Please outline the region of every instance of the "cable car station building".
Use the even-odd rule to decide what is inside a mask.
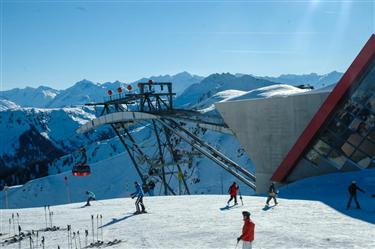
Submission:
[[[375,34],[368,41],[350,66],[332,91],[312,91],[302,94],[263,99],[245,100],[217,103],[216,106],[226,123],[238,139],[254,163],[256,170],[256,193],[265,193],[271,180],[283,184],[291,182],[308,177],[337,172],[360,170],[374,167],[375,153]]]

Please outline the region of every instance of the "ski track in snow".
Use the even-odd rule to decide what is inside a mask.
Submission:
[[[131,215],[134,210],[134,200],[127,198],[122,198],[93,202],[91,207],[79,208],[85,203],[77,203],[50,207],[54,214],[53,219],[54,225],[65,228],[67,224],[72,224],[72,231],[79,231],[83,235],[85,229],[89,229],[89,241],[92,241],[91,226],[91,214],[95,215],[94,222],[96,228],[96,214],[103,214],[103,225],[104,241],[119,239],[123,242],[110,248],[235,248],[236,238],[240,235],[242,226],[242,210],[249,210],[252,218],[256,225],[254,248],[375,248],[375,225],[370,223],[349,217],[333,209],[318,201],[310,201],[279,199],[280,205],[263,212],[265,197],[249,196],[243,196],[244,206],[224,211],[220,211],[227,201],[227,196],[214,195],[210,196],[200,195],[201,196],[145,197],[144,201],[149,214]],[[20,224],[23,230],[37,230],[45,227],[44,208],[31,208],[25,209],[1,210],[1,225],[2,233],[8,233],[8,218],[13,214],[20,213]],[[67,232],[62,230],[57,232],[48,232],[38,235],[46,237],[45,248],[57,248],[57,244],[62,248],[67,248]],[[21,243],[21,248],[29,248],[29,241],[25,240]],[[18,249],[18,243],[3,247]],[[1,242],[9,235],[2,235]],[[85,239],[81,236],[82,245]]]

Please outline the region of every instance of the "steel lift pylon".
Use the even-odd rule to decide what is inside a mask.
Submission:
[[[102,102],[85,104],[101,109],[100,116],[78,128],[77,133],[84,133],[98,128],[104,125],[110,125],[125,148],[144,186],[146,187],[151,178],[161,182],[164,195],[191,194],[184,172],[184,168],[193,156],[205,156],[234,176],[240,181],[255,190],[255,176],[245,168],[232,160],[208,143],[189,130],[188,124],[192,124],[204,130],[211,130],[224,133],[231,133],[227,126],[220,118],[210,117],[196,111],[183,109],[175,109],[173,105],[173,98],[176,94],[172,92],[172,82],[154,82],[153,81],[138,83],[138,92],[131,91],[132,87],[128,86],[129,93],[123,93],[122,88],[118,88],[118,94],[114,96],[112,91],[108,92],[109,96]],[[151,129],[156,139],[156,155],[148,155],[135,139],[134,127],[138,127],[144,125]],[[192,147],[192,151],[184,151],[181,155],[190,158],[189,160],[182,160],[176,141],[183,141]],[[176,193],[171,185],[177,179],[180,190]],[[170,158],[170,162],[165,161]]]

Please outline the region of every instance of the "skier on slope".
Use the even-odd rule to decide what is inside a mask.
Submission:
[[[276,199],[276,194],[277,196],[278,192],[275,187],[274,183],[272,182],[269,188],[268,193],[268,197],[266,202],[266,206],[269,206],[269,201],[270,203],[271,199],[273,199],[276,206],[278,203]]]
[[[349,209],[350,208],[352,199],[354,198],[356,204],[356,208],[359,209],[360,209],[360,205],[357,199],[357,190],[358,190],[363,193],[365,193],[364,190],[363,190],[356,185],[356,181],[352,181],[351,185],[348,187],[348,191],[350,195],[347,205],[347,208],[345,209]]]
[[[250,214],[248,211],[244,211],[242,212],[244,224],[242,229],[242,233],[240,237],[237,238],[237,245],[241,239],[243,241],[243,245],[242,248],[245,249],[251,249],[252,247],[252,242],[254,239],[255,224],[250,220]]]
[[[134,214],[146,213],[145,207],[143,203],[144,192],[143,192],[142,188],[138,183],[136,180],[134,183],[135,189],[136,187],[136,192],[132,193],[131,196],[132,199],[136,197],[137,197],[135,204],[136,208],[136,212]],[[141,206],[141,211],[140,209]]]
[[[86,194],[88,197],[87,202],[85,206],[90,206],[90,201],[96,200],[95,195],[93,192],[87,191],[86,190]]]
[[[230,202],[233,198],[234,200],[234,205],[237,205],[237,193],[239,189],[239,186],[235,183],[237,182],[233,182],[231,186],[229,187],[228,192],[230,194],[230,198],[227,202],[228,207]]]

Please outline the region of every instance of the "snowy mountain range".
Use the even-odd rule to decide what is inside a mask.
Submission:
[[[23,89],[16,88],[8,91],[0,91],[0,108],[4,109],[6,105],[4,101],[10,101],[17,105],[24,107],[49,108],[56,108],[76,106],[91,102],[103,101],[104,96],[106,96],[108,90],[116,91],[117,87],[126,87],[126,83],[118,81],[113,82],[95,83],[85,79],[76,83],[72,86],[63,90],[58,90],[43,86],[37,88],[27,87]],[[173,82],[174,91],[177,95],[182,93],[183,90],[190,85],[201,81],[203,77],[192,75],[186,72],[182,72],[175,75],[168,75],[154,76],[147,78],[143,78],[135,82],[130,83],[135,90],[137,82],[147,82],[148,80],[169,82]]]
[[[341,73],[334,71],[324,75],[320,75],[313,73],[305,75],[282,75],[278,77],[264,77],[242,74],[234,74],[226,73],[209,75],[208,77],[203,77],[184,72],[173,75],[162,75],[145,78],[129,83],[136,89],[136,82],[147,82],[148,80],[173,82],[173,87],[174,91],[177,95],[176,104],[182,106],[193,105],[208,97],[212,96],[216,93],[225,90],[234,90],[249,91],[257,88],[275,84],[302,85],[310,85],[316,88],[320,88],[337,82],[342,75]],[[5,91],[0,91],[0,107],[3,111],[9,105],[12,109],[16,105],[21,107],[54,108],[69,107],[83,105],[86,103],[96,101],[102,101],[108,90],[114,91],[119,87],[126,87],[125,83],[118,81],[112,82],[96,83],[85,79],[76,83],[72,86],[63,90],[57,90],[49,87],[43,86],[36,88],[28,87],[21,89],[17,88]]]
[[[299,85],[309,85],[314,87],[315,89],[324,87],[337,83],[340,78],[341,78],[343,74],[339,72],[335,71],[322,75],[319,75],[315,73],[305,74],[299,75],[291,74],[287,74],[281,75],[278,77],[256,77],[259,78],[269,80],[275,82],[292,85],[296,86]]]
[[[1,92],[0,105],[0,186],[22,184],[29,180],[48,175],[59,174],[71,170],[74,165],[80,161],[81,155],[76,151],[82,147],[86,147],[89,163],[106,164],[105,161],[115,157],[119,157],[121,164],[131,164],[130,160],[119,140],[108,127],[82,135],[78,135],[74,132],[80,125],[93,119],[97,114],[94,109],[80,106],[86,102],[102,100],[109,88],[113,90],[125,84],[117,81],[99,84],[86,80],[82,80],[69,88],[57,91],[46,87],[18,89]],[[191,75],[185,72],[171,76],[150,77],[155,81],[173,81],[179,79],[180,92],[185,89],[176,99],[176,104],[198,110],[209,115],[218,115],[214,106],[214,102],[241,99],[270,97],[280,95],[294,94],[306,91],[289,85],[281,85],[265,79],[259,79],[249,75],[213,74],[196,83],[201,77]],[[194,167],[188,172],[191,176],[192,189],[198,193],[219,193],[221,189],[217,180],[224,177],[224,182],[233,180],[232,176],[217,168],[210,160],[203,158],[197,158],[194,162]],[[247,155],[243,153],[240,145],[235,137],[209,131],[204,134],[200,129],[194,132],[201,132],[207,142],[218,148],[229,148],[226,155],[253,171],[253,167]],[[136,136],[147,142],[153,150],[156,145],[156,141],[150,134],[150,129],[143,128],[137,130]],[[212,180],[209,175],[217,175]],[[35,105],[35,107],[25,107],[23,106]],[[184,150],[189,146],[183,145]],[[36,106],[45,106],[37,109]],[[148,81],[145,77],[142,81]],[[228,146],[222,145],[228,142]]]

